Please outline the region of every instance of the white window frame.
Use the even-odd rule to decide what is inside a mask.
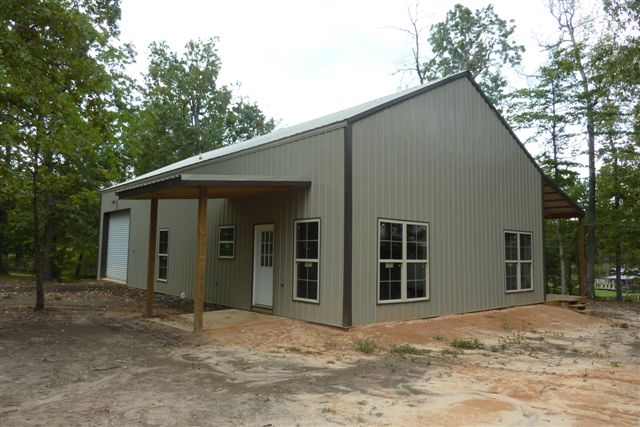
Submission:
[[[320,260],[321,238],[321,226],[319,218],[314,218],[310,219],[302,219],[294,221],[293,240],[293,253],[294,257],[293,268],[293,300],[303,302],[314,303],[319,304],[320,300]],[[316,259],[306,258],[297,258],[297,225],[300,223],[318,223],[318,254]],[[301,298],[297,296],[297,262],[311,262],[317,264],[317,298],[315,299]]]
[[[156,280],[160,282],[167,282],[168,278],[168,257],[170,237],[169,228],[162,228],[158,229],[157,240],[157,246],[156,255],[157,267]],[[161,233],[167,231],[167,253],[160,253],[160,237]],[[166,278],[160,278],[160,258],[165,256],[166,260]]]
[[[428,301],[430,298],[430,245],[429,241],[430,231],[428,222],[407,221],[379,218],[377,224],[377,240],[376,238],[377,250],[376,277],[377,278],[376,291],[376,299],[378,304],[409,303],[423,301]],[[381,259],[380,248],[380,226],[382,222],[387,223],[402,224],[402,259]],[[380,263],[401,263],[401,298],[390,300],[380,300]],[[421,260],[407,259],[407,225],[411,225],[426,226],[427,260]],[[407,298],[407,264],[411,263],[422,263],[426,265],[425,280],[425,297],[417,298]]]
[[[513,293],[530,292],[534,291],[533,251],[534,247],[533,240],[533,233],[526,231],[504,230],[502,243],[503,245],[503,252],[504,266],[503,270],[504,274],[504,285],[505,293]],[[517,234],[517,260],[507,260],[506,251],[507,253],[505,238],[507,233],[513,234]],[[517,264],[517,289],[511,290],[507,290],[506,275],[506,267],[508,263],[513,263]],[[520,236],[522,235],[529,235],[531,243],[531,256],[529,260],[521,260],[521,253]],[[529,264],[530,266],[531,287],[523,290],[522,286],[521,264]]]
[[[218,259],[235,259],[235,247],[236,229],[235,225],[222,225],[218,227]],[[221,240],[221,233],[223,229],[233,229],[233,240]],[[232,244],[232,256],[221,255],[221,244]]]

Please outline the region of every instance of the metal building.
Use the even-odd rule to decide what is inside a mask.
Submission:
[[[469,74],[464,72],[302,124],[186,159],[104,190],[102,200],[99,276],[148,290],[147,315],[151,315],[152,292],[189,296],[196,300],[195,330],[199,328],[203,300],[226,306],[270,312],[283,316],[343,327],[389,320],[402,320],[543,302],[544,294],[543,222],[545,218],[583,217],[583,211],[548,180]]]

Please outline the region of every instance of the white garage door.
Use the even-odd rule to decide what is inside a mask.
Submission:
[[[125,212],[118,212],[109,214],[107,253],[107,263],[106,276],[107,278],[126,282],[127,278],[128,245],[129,237],[129,211]]]

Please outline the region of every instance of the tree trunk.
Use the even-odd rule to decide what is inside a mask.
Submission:
[[[8,271],[7,266],[5,260],[6,253],[5,244],[5,232],[7,220],[9,203],[5,201],[0,201],[0,274],[6,274]]]
[[[40,229],[40,210],[38,196],[38,178],[37,153],[34,160],[34,165],[32,187],[33,219],[34,247],[34,258],[36,274],[36,304],[34,310],[37,311],[44,311],[44,299],[43,272],[42,245]]]
[[[54,242],[54,235],[53,204],[53,195],[50,190],[45,190],[45,196],[44,212],[43,212],[45,220],[44,233],[44,246],[42,254],[42,281],[50,281],[54,278],[53,269],[53,261],[52,257]]]

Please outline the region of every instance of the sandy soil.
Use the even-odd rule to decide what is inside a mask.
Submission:
[[[97,425],[168,425],[185,426],[226,425],[277,426],[304,425],[597,425],[640,425],[640,304],[590,304],[587,315],[551,306],[533,306],[407,322],[390,322],[344,331],[288,319],[214,330],[196,336],[143,319],[140,314],[144,299],[142,292],[111,284],[48,285],[46,313],[33,313],[34,292],[32,283],[0,279],[0,426]],[[190,309],[189,304],[170,297],[158,297],[159,317],[174,318]],[[482,348],[461,350],[450,345],[454,339],[477,340]],[[356,350],[356,342],[373,345],[372,355]]]

